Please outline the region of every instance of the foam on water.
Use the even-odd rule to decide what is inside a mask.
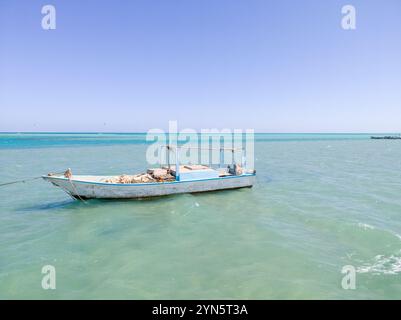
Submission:
[[[385,255],[377,255],[373,260],[371,264],[364,265],[357,268],[357,272],[362,273],[371,273],[375,275],[385,274],[394,275],[401,272],[401,256],[399,255],[383,256]]]
[[[368,229],[372,230],[376,228],[368,224],[364,223],[358,223],[358,226],[366,230]]]

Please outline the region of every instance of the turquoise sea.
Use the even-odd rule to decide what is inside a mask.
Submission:
[[[370,140],[368,134],[257,134],[255,144],[257,183],[253,188],[202,194],[185,194],[151,200],[119,201],[92,200],[84,203],[70,199],[64,192],[41,180],[0,187],[0,299],[101,299],[312,299],[401,299],[401,140]],[[36,176],[71,167],[74,173],[95,174],[118,174],[142,171],[147,167],[145,156],[145,134],[0,134],[0,183]],[[53,265],[56,269],[56,290],[44,290],[41,286],[43,265]],[[342,289],[342,268],[345,264],[353,266],[356,272],[356,290]]]

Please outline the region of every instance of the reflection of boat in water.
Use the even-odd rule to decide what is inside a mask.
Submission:
[[[381,139],[381,140],[385,139],[390,140],[394,140],[401,139],[401,135],[392,136],[386,135],[388,136],[371,136],[371,139]]]
[[[191,193],[212,191],[230,189],[234,189],[253,186],[256,174],[254,170],[247,170],[238,164],[234,164],[224,169],[220,164],[220,168],[214,169],[210,167],[201,165],[179,165],[177,147],[176,149],[176,165],[170,165],[155,169],[150,169],[145,173],[129,176],[125,175],[119,176],[102,176],[72,175],[71,171],[67,170],[65,174],[51,174],[42,177],[43,179],[62,189],[74,198],[79,199],[99,198],[112,199],[120,199],[143,198],[183,193]],[[172,146],[167,148],[172,151]]]

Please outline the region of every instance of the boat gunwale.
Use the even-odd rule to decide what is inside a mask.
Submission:
[[[246,174],[238,175],[226,176],[215,178],[198,179],[178,181],[155,182],[143,183],[128,183],[124,184],[118,183],[112,183],[102,182],[88,181],[72,179],[69,179],[65,177],[49,176],[43,174],[42,179],[51,181],[52,179],[65,181],[69,181],[77,183],[91,184],[95,185],[114,186],[140,186],[159,185],[174,184],[192,182],[199,182],[216,180],[220,180],[236,178],[251,177],[256,176],[256,173],[244,173]]]

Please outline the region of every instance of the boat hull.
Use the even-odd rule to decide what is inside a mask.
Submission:
[[[43,176],[43,179],[62,189],[74,198],[87,199],[95,198],[102,199],[127,199],[144,198],[161,196],[184,193],[193,193],[213,191],[249,187],[253,186],[255,179],[255,174],[246,174],[239,176],[231,176],[208,179],[185,181],[179,181],[156,183],[145,183],[123,184],[106,183],[89,181],[85,181],[78,176],[74,176],[71,180],[60,176]]]

